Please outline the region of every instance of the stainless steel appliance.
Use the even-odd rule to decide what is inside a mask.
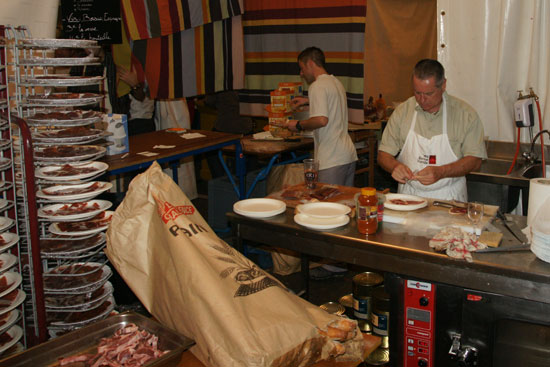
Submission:
[[[483,367],[541,367],[550,365],[550,300],[546,303],[538,302],[414,279],[408,279],[395,274],[386,273],[385,278],[385,287],[391,298],[390,317],[390,365],[408,367],[478,366]]]

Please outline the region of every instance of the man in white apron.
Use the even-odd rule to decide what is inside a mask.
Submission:
[[[418,62],[415,67],[412,79],[414,95],[395,109],[384,131],[378,153],[378,162],[382,168],[391,173],[393,178],[399,182],[399,192],[428,198],[467,201],[466,174],[480,167],[482,159],[487,158],[484,142],[483,126],[475,110],[465,102],[445,93],[446,83],[443,66],[437,60],[425,59]]]

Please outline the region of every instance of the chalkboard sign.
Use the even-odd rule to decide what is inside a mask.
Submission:
[[[121,19],[120,2],[117,0],[61,0],[61,11],[63,32],[64,34],[63,38],[96,40],[102,44],[112,44],[121,43]]]

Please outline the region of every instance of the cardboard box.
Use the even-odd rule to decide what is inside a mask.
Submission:
[[[128,122],[127,115],[123,114],[107,114],[104,118],[104,122],[106,125],[106,130],[114,134],[106,138],[106,140],[113,143],[107,147],[107,155],[113,155],[125,153],[129,151],[128,126]]]

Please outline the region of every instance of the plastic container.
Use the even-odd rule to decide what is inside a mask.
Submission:
[[[357,228],[360,234],[372,234],[376,233],[378,226],[378,199],[376,195],[376,189],[371,187],[361,188],[361,194],[358,198],[357,217]]]

